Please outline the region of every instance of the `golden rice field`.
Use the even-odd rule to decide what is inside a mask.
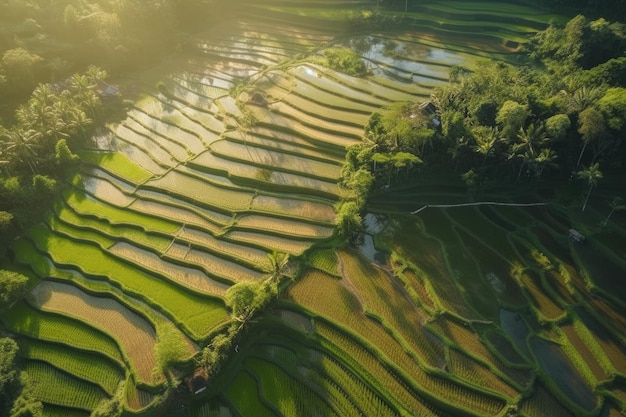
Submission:
[[[135,371],[139,380],[148,384],[152,384],[152,373],[156,363],[154,356],[154,346],[156,342],[156,331],[146,320],[122,305],[114,299],[98,297],[90,295],[71,285],[46,281],[35,288],[32,293],[33,305],[45,311],[50,311],[65,314],[78,319],[111,335],[119,344],[121,349],[128,357],[132,367]]]

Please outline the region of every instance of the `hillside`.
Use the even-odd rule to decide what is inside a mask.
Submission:
[[[3,328],[17,340],[22,361],[44,416],[114,416],[103,409],[118,401],[125,416],[183,415],[188,416],[619,416],[626,411],[626,308],[621,278],[626,272],[626,217],[618,209],[604,226],[612,198],[623,193],[618,174],[597,187],[584,214],[579,211],[586,188],[559,179],[533,186],[491,188],[474,195],[451,173],[397,174],[397,182],[372,191],[366,206],[366,229],[361,247],[338,245],[335,206],[346,194],[340,180],[347,147],[361,142],[371,115],[401,101],[427,102],[455,65],[469,68],[484,59],[519,63],[520,46],[557,16],[532,7],[492,2],[420,2],[407,13],[373,12],[374,1],[333,1],[241,0],[239,13],[187,38],[177,53],[158,66],[112,81],[133,104],[122,119],[100,128],[87,147],[76,151],[82,160],[78,172],[70,177],[45,219],[12,244],[13,267],[30,277],[35,289],[1,316]],[[275,277],[281,294],[253,316],[238,321],[229,295],[238,284],[270,282]],[[234,335],[200,395],[193,395],[182,381],[200,366],[204,352],[226,334]],[[357,55],[366,75],[358,76],[333,61],[331,50]],[[474,201],[498,201],[512,204],[450,207]],[[587,236],[582,244],[572,240],[570,228]]]

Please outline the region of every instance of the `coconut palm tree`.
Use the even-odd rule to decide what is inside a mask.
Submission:
[[[553,162],[557,157],[556,152],[549,148],[543,148],[539,154],[534,160],[534,163],[537,168],[536,173],[537,179],[539,180],[546,166],[553,166],[557,165]]]
[[[5,138],[5,148],[4,152],[12,156],[13,159],[29,167],[32,173],[36,175],[36,170],[35,168],[38,162],[38,155],[37,151],[38,145],[39,133],[32,129],[28,129],[16,128],[17,129],[6,130],[4,134]]]
[[[517,178],[519,179],[524,166],[535,162],[540,151],[539,147],[548,141],[545,131],[542,125],[537,126],[531,123],[526,129],[522,128],[521,127],[517,135],[517,142],[511,146],[511,156],[517,156],[522,159],[522,163],[518,172]]]
[[[578,178],[586,181],[589,187],[584,203],[582,207],[582,211],[584,211],[588,202],[589,197],[592,190],[597,184],[599,180],[603,178],[603,174],[599,169],[599,163],[595,163],[587,168],[578,172],[577,175]]]
[[[263,266],[263,270],[267,273],[267,282],[274,284],[278,283],[285,274],[286,268],[288,264],[289,260],[289,254],[275,250],[267,254],[267,258],[268,262]]]
[[[609,204],[611,208],[611,211],[603,222],[602,226],[605,227],[607,224],[610,218],[615,211],[623,210],[626,209],[626,205],[624,205],[624,199],[620,197],[615,197]]]
[[[500,140],[498,127],[477,126],[473,131],[476,142],[476,144],[474,147],[474,151],[482,155],[483,155],[481,166],[484,166],[488,156],[495,150],[495,146]]]

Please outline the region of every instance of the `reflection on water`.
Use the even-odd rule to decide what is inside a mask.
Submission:
[[[538,337],[533,337],[530,342],[534,353],[537,360],[541,366],[542,370],[552,378],[562,392],[566,394],[571,400],[587,410],[592,410],[596,404],[596,400],[594,394],[581,377],[578,371],[564,353],[560,346],[552,342],[550,342]]]
[[[514,343],[520,352],[522,352],[527,358],[530,357],[530,353],[526,343],[527,338],[529,333],[529,329],[518,313],[504,309],[500,309],[500,320],[501,326],[504,331]]]

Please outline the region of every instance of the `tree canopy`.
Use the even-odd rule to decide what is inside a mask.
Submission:
[[[4,270],[0,270],[0,311],[3,311],[16,301],[23,297],[26,293],[28,288],[28,278],[22,274],[12,271]]]

